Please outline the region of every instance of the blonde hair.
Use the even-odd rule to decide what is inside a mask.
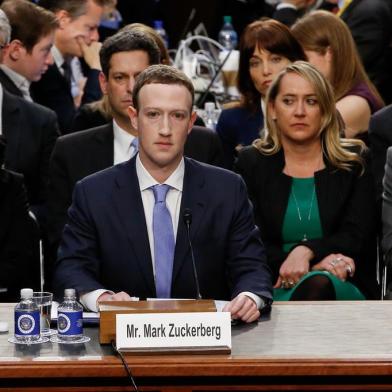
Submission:
[[[338,100],[345,96],[357,83],[364,82],[376,97],[382,107],[383,101],[376,88],[369,79],[365,71],[358,53],[350,31],[346,24],[338,17],[330,12],[320,10],[309,13],[295,23],[292,27],[292,33],[304,48],[304,50],[314,51],[324,55],[329,47],[332,55],[330,82],[334,89],[336,100]]]
[[[341,138],[340,134],[342,129],[342,121],[335,107],[335,99],[332,87],[323,75],[313,66],[307,62],[299,61],[287,66],[284,70],[280,72],[271,85],[266,98],[266,125],[268,132],[263,139],[259,139],[254,142],[254,146],[262,153],[266,155],[271,155],[277,153],[282,147],[280,131],[275,121],[271,119],[270,108],[275,101],[280,91],[281,84],[285,75],[290,74],[294,74],[298,75],[309,82],[315,90],[315,94],[317,98],[321,114],[321,123],[319,133],[323,154],[327,158],[331,165],[339,169],[351,170],[355,163],[361,165],[363,172],[363,159],[361,155],[366,148],[362,141],[355,139],[349,139]]]

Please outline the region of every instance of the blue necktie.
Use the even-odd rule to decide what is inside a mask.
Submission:
[[[155,199],[155,203],[153,211],[153,227],[154,243],[155,265],[155,281],[157,298],[170,298],[171,294],[171,287],[175,242],[174,233],[171,216],[166,204],[166,195],[171,186],[164,184],[162,185],[156,185],[152,187]]]
[[[138,152],[139,146],[138,138],[136,137],[132,140],[131,145],[132,148],[133,146],[133,151],[131,157],[131,158],[135,156]]]

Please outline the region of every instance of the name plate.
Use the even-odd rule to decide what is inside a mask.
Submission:
[[[214,353],[231,353],[231,320],[229,312],[194,312],[190,313],[156,313],[134,314],[116,314],[116,343],[118,350],[137,353],[146,352],[150,353],[199,352],[204,354],[209,352]]]

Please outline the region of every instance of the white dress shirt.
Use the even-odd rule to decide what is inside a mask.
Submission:
[[[32,98],[31,97],[29,89],[30,89],[30,81],[20,74],[16,72],[4,64],[0,64],[0,67],[4,72],[11,80],[22,93],[23,94],[23,98],[31,102],[33,102]]]
[[[113,120],[114,145],[114,164],[122,163],[130,159],[135,153],[135,148],[131,145],[135,137],[123,129],[118,125],[114,119]]]
[[[136,173],[138,178],[146,222],[150,248],[153,270],[155,279],[155,263],[154,246],[153,223],[153,212],[155,201],[152,186],[160,183],[154,179],[143,165],[138,154],[136,158]],[[171,216],[173,225],[174,237],[176,239],[182,196],[184,175],[185,169],[184,159],[182,159],[175,170],[163,184],[167,184],[171,187],[166,196],[166,204]],[[113,293],[111,290],[99,289],[94,291],[81,295],[80,300],[85,307],[93,311],[98,311],[97,305],[97,301],[100,295],[106,292]],[[242,292],[247,296],[254,300],[259,309],[262,303],[260,298],[255,294],[248,292]]]

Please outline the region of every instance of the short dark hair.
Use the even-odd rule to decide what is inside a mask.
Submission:
[[[154,40],[145,34],[139,31],[124,30],[119,32],[105,40],[100,51],[100,59],[102,71],[107,78],[109,74],[111,56],[116,53],[140,50],[147,53],[149,61],[149,65],[159,64],[160,60],[160,52],[158,47]]]
[[[153,65],[149,67],[140,74],[137,78],[134,86],[132,95],[133,105],[137,111],[138,109],[138,99],[139,93],[142,87],[149,84],[158,84],[179,85],[183,86],[188,90],[191,95],[192,103],[191,108],[192,110],[194,99],[194,88],[192,83],[190,79],[181,71],[171,66],[160,64],[156,65]]]
[[[58,26],[55,14],[33,3],[26,0],[7,0],[1,5],[1,9],[4,11],[8,18],[11,26],[11,40],[20,40],[29,53],[32,51],[34,46],[38,43],[40,39],[46,36],[55,30]]]
[[[75,19],[81,16],[86,13],[87,6],[88,0],[40,0],[39,5],[55,13],[62,10],[67,11],[71,18]],[[99,6],[103,7],[111,2],[109,0],[91,0]]]
[[[299,60],[306,60],[306,56],[300,44],[296,39],[287,26],[276,20],[264,18],[248,25],[245,29],[241,37],[239,48],[240,54],[239,66],[237,82],[239,91],[242,94],[244,106],[255,112],[260,105],[261,95],[254,85],[249,70],[250,60],[256,48],[263,49],[275,54],[286,57],[289,61],[293,62]]]

